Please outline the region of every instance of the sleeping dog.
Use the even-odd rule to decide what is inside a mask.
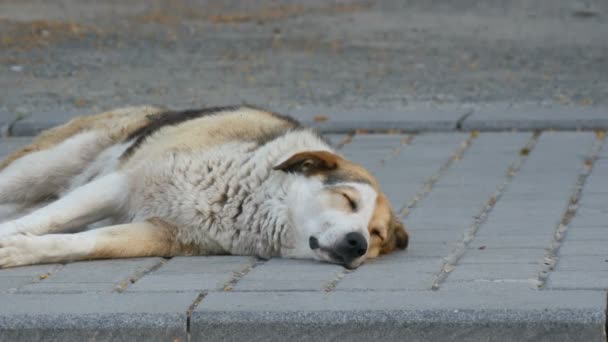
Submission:
[[[408,234],[372,175],[364,168],[338,155],[319,135],[288,117],[247,106],[236,106],[183,111],[172,111],[155,107],[131,107],[74,119],[64,125],[43,132],[29,145],[9,156],[0,166],[0,201],[3,217],[0,226],[0,268],[32,264],[108,258],[225,254],[314,259],[356,268],[366,259],[408,247]]]

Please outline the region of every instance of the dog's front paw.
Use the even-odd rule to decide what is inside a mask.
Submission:
[[[0,237],[0,268],[4,268],[20,266],[32,264],[37,262],[35,254],[30,243],[31,237],[23,235],[14,235],[7,237]]]

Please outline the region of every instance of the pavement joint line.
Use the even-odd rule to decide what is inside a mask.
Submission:
[[[435,276],[430,290],[439,290],[441,285],[449,275],[454,270],[465,253],[467,248],[474,239],[476,234],[479,229],[486,221],[492,210],[505,191],[508,186],[519,171],[527,159],[529,155],[533,150],[540,136],[540,132],[536,132],[531,137],[527,143],[520,149],[519,158],[508,167],[503,182],[499,184],[494,193],[490,195],[486,203],[481,209],[480,213],[476,215],[473,222],[464,233],[462,239],[445,259],[439,271]]]
[[[204,291],[200,293],[189,307],[186,312],[186,327],[187,337],[188,341],[191,341],[191,320],[192,314],[193,312],[196,308],[204,299],[207,295],[208,293]]]
[[[452,154],[440,167],[420,188],[416,193],[413,198],[408,201],[403,207],[398,210],[398,214],[403,219],[407,217],[413,208],[415,208],[431,191],[436,183],[451,166],[455,162],[461,159],[466,151],[480,133],[474,130],[465,141],[461,143],[459,147]]]
[[[28,114],[18,113],[14,119],[3,127],[2,128],[2,137],[16,137],[19,135],[14,135],[13,132],[13,128],[16,123],[28,117],[29,116]]]
[[[463,127],[462,127],[465,120],[475,112],[475,110],[474,109],[470,109],[470,110],[466,112],[457,120],[456,125],[456,130],[459,131],[463,131]]]
[[[342,148],[344,146],[352,142],[353,138],[355,134],[353,133],[349,133],[339,142],[335,145],[336,150],[338,150]]]
[[[129,286],[135,283],[146,275],[151,273],[159,269],[171,259],[169,258],[162,258],[159,262],[153,265],[148,268],[143,270],[137,271],[119,284],[112,292],[121,293],[127,290]]]
[[[538,274],[538,288],[544,287],[547,279],[557,264],[559,260],[558,252],[562,244],[563,239],[567,235],[567,231],[572,218],[576,215],[585,185],[586,181],[593,170],[593,167],[600,154],[606,139],[604,134],[598,132],[596,141],[590,152],[583,162],[581,170],[576,181],[568,203],[561,217],[560,221],[556,226],[550,246],[546,251],[541,268]]]
[[[235,285],[252,270],[257,267],[266,263],[267,260],[257,259],[256,261],[255,258],[252,262],[239,271],[233,272],[233,277],[224,284],[223,289],[224,292],[228,292],[233,291]]]
[[[253,259],[251,263],[239,271],[234,272],[233,277],[228,281],[224,284],[223,291],[226,292],[231,292],[240,279],[241,279],[245,276],[252,270],[258,266],[264,264],[267,260],[256,259],[258,260]],[[188,337],[188,341],[192,340],[191,339],[191,321],[192,313],[204,299],[207,295],[209,291],[201,291],[191,305],[189,307],[186,312],[186,330]]]
[[[339,270],[334,278],[325,284],[322,288],[325,292],[333,292],[339,283],[347,274],[352,273],[352,271],[347,269],[341,269],[343,270]]]
[[[401,152],[405,146],[411,145],[411,144],[415,138],[416,135],[411,134],[407,134],[406,136],[401,139],[398,146],[393,148],[389,154],[380,160],[380,165],[383,166],[390,160],[395,158],[400,155]]]

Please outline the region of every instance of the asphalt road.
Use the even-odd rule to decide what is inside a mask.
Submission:
[[[415,103],[469,103],[510,102],[555,103],[580,106],[608,105],[608,4],[605,0],[583,1],[558,0],[528,1],[432,1],[424,0],[358,1],[291,1],[287,0],[237,1],[184,0],[180,1],[63,1],[1,0],[0,8],[0,111],[24,114],[53,110],[95,111],[130,104],[162,104],[180,107],[228,104],[246,102],[273,108],[316,106],[344,109],[402,109]]]

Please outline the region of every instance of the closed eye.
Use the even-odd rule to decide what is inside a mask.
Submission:
[[[352,211],[357,211],[358,207],[358,206],[357,202],[350,197],[346,194],[345,193],[341,193],[342,195],[347,201]]]

